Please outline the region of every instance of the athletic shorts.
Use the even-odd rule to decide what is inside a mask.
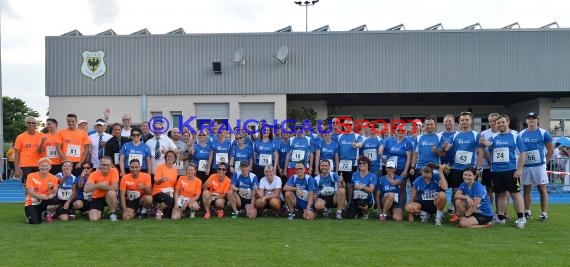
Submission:
[[[521,187],[520,178],[512,178],[516,170],[510,170],[512,171],[494,172],[491,173],[493,186],[493,192],[500,193],[508,191],[512,193],[521,191]]]
[[[64,200],[58,200],[58,204],[59,204],[58,208],[56,210],[56,216],[67,214],[65,215],[69,215],[70,212],[73,208],[73,204],[76,200],[77,199],[73,199],[70,203],[68,209],[64,209],[63,207],[66,201]]]
[[[90,201],[83,199],[79,199],[77,200],[82,202],[82,208],[79,210],[82,212],[88,211],[90,209],[91,201]]]
[[[546,164],[542,164],[544,165],[529,167],[524,167],[522,173],[521,178],[523,185],[544,185],[549,183],[548,174],[547,176],[546,168]]]
[[[326,208],[331,209],[329,208],[334,208],[338,207],[334,204],[334,195],[330,196],[320,196],[317,198],[324,200],[326,204]]]
[[[448,183],[448,187],[451,188],[459,188],[460,185],[464,182],[463,179],[463,170],[451,169],[451,170],[448,176],[446,179]]]
[[[486,216],[480,213],[478,213],[473,214],[473,215],[478,222],[479,225],[485,225],[493,220],[493,216]]]
[[[403,207],[402,208],[402,203],[399,198],[399,193],[395,193],[395,197],[391,207],[390,206],[390,210],[392,210],[396,208],[398,208],[402,209]],[[384,194],[382,194],[382,201],[384,197]]]
[[[352,166],[352,170],[350,172],[346,171],[341,171],[339,172],[339,176],[342,175],[343,179],[344,180],[346,184],[351,184],[352,180],[352,177],[353,173],[357,171],[357,167],[356,166]]]
[[[251,199],[246,199],[238,195],[240,199],[241,207],[244,208],[245,208],[246,203],[247,204],[250,204],[251,203]]]
[[[45,205],[39,204],[41,205],[31,205],[25,206],[25,213],[27,220],[29,224],[38,224],[42,222],[42,217],[41,215],[43,211],[45,211],[47,206]]]
[[[437,211],[437,209],[435,205],[435,201],[433,200],[419,200],[418,203],[420,203],[421,207],[421,211],[427,212],[429,214],[435,214]]]
[[[360,207],[367,207],[369,208],[371,204],[369,200],[367,199],[352,199],[348,208],[347,211],[346,217],[350,219],[352,219],[356,217],[356,215],[362,214],[362,209],[361,211]]]
[[[481,184],[487,187],[491,187],[492,189],[492,182],[491,173],[490,169],[483,169]]]
[[[103,198],[93,198],[89,206],[90,211],[91,210],[95,209],[96,210],[103,211],[105,206],[107,206],[106,200],[105,197],[101,197]]]
[[[135,210],[135,211],[141,206],[140,203],[141,198],[136,198],[138,199],[130,200],[126,199],[126,207],[129,209]]]
[[[156,203],[165,203],[168,207],[172,207],[174,204],[174,199],[167,194],[162,192],[161,192],[154,195],[153,196],[153,201]]]
[[[300,210],[305,210],[307,207],[308,203],[309,202],[296,197],[296,200],[295,207]]]

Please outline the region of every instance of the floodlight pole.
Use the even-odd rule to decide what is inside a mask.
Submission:
[[[317,2],[318,4],[319,0],[315,0],[311,1],[295,1],[294,3],[300,6],[304,6],[306,9],[306,32],[308,32],[308,7],[310,6],[314,6]]]

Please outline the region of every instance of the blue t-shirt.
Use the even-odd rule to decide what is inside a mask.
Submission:
[[[230,163],[229,162],[229,158],[231,145],[230,141],[225,139],[220,142],[217,138],[212,143],[212,150],[214,151],[211,169],[217,169],[218,160],[220,162]]]
[[[388,179],[386,175],[383,175],[378,181],[377,187],[376,189],[380,191],[383,194],[390,193],[394,193],[398,194],[400,191],[400,185],[392,185]],[[397,181],[398,179],[400,182],[404,179],[400,176],[396,175],[394,175],[393,180]],[[397,201],[397,197],[395,200]]]
[[[274,153],[277,149],[274,144],[272,140],[262,141],[264,140],[259,140],[259,141],[255,143],[254,153],[255,155],[256,161],[254,164],[258,166],[262,166],[263,167],[269,165],[269,166],[273,166],[275,162]]]
[[[434,201],[437,196],[440,190],[439,182],[440,178],[439,174],[432,174],[432,178],[427,185],[423,177],[424,176],[420,176],[413,182],[413,186],[417,191],[417,200],[424,201]]]
[[[210,151],[212,150],[211,146],[208,142],[203,146],[198,143],[194,145],[194,155],[193,162],[198,166],[199,166],[199,162],[205,160],[206,164],[209,159]]]
[[[338,185],[340,178],[336,173],[332,172],[330,172],[328,176],[324,176],[318,175],[313,178],[315,183],[315,185],[318,191],[318,196],[320,197],[324,197],[333,196],[336,192],[338,188]]]
[[[141,166],[140,164],[142,170],[147,170],[148,166],[146,165],[146,161],[147,157],[151,157],[151,152],[146,144],[141,142],[138,146],[135,146],[133,142],[129,142],[124,144],[121,149],[119,153],[125,157],[124,165],[125,169],[130,169],[130,159],[139,159]]]
[[[275,145],[277,149],[279,156],[279,165],[282,169],[286,169],[285,167],[285,163],[287,154],[289,151],[289,145],[288,140],[278,139],[279,140],[274,140]]]
[[[370,160],[371,162],[370,171],[374,172],[379,170],[381,166],[381,158],[378,154],[379,149],[382,144],[383,146],[383,139],[382,141],[379,137],[373,136],[371,136],[364,141],[361,149],[362,151],[361,155],[367,156]]]
[[[396,137],[390,137],[385,141],[385,145],[384,152],[389,160],[396,162],[396,169],[404,170],[407,159],[407,155],[406,152],[413,152],[413,145],[410,143],[408,138],[403,138],[399,143]]]
[[[357,143],[362,142],[362,137],[359,135],[354,133],[350,133],[348,134],[343,134],[339,135],[338,139],[339,149],[339,156],[341,160],[351,160],[352,164],[352,166],[356,166],[357,153],[357,149],[352,147],[352,143],[355,142]]]
[[[491,168],[491,172],[499,172],[516,170],[518,157],[518,153],[527,151],[526,146],[521,137],[515,133],[511,131],[505,133],[500,133],[490,138],[489,143],[490,141],[491,145],[488,149],[492,159]]]
[[[301,201],[305,203],[308,202],[309,192],[312,191],[316,193],[314,194],[318,193],[318,191],[315,185],[314,177],[313,179],[310,175],[305,175],[303,179],[296,176],[298,175],[294,175],[289,178],[289,179],[286,184],[286,185],[293,186],[301,190],[302,191],[302,195],[297,195],[297,191],[295,190],[292,192],[296,195],[297,201]]]
[[[534,131],[530,131],[526,129],[520,132],[519,135],[522,139],[527,149],[526,154],[525,167],[541,166],[546,163],[546,152],[545,145],[552,142],[552,137],[550,133],[542,128],[539,128]]]
[[[77,179],[77,183],[76,184],[78,185],[77,187],[76,194],[76,198],[81,200],[84,199],[84,187],[80,187],[79,188],[79,184],[80,179],[83,179],[83,186],[87,183],[88,177],[83,177],[79,176]]]
[[[61,185],[60,183],[57,194],[59,200],[67,200],[71,195],[73,187],[78,183],[79,179],[72,175],[70,175]],[[59,179],[63,178],[63,173],[61,172],[55,175]],[[65,196],[67,196],[67,199],[65,199]]]
[[[248,199],[251,199],[251,196],[252,190],[259,188],[259,182],[257,177],[255,174],[251,173],[250,172],[248,176],[242,176],[241,172],[237,172],[233,174],[231,181],[231,185],[232,185],[239,189],[244,189],[248,192],[244,195],[240,194],[239,190],[238,193],[242,198]],[[243,206],[246,203],[242,203]]]
[[[375,174],[371,172],[367,172],[369,173],[363,177],[360,172],[361,171],[357,171],[353,173],[352,178],[351,184],[353,185],[353,189],[356,185],[365,185],[363,186],[368,187],[371,185],[376,185],[377,183],[377,178]],[[366,199],[371,203],[373,199],[373,197],[372,193],[368,193],[362,190],[356,190],[356,188],[353,192],[353,199]]]
[[[466,132],[458,132],[454,135],[451,138],[448,142],[453,145],[454,160],[453,169],[459,170],[463,170],[468,167],[474,167],[476,162],[477,153],[475,151],[483,146],[479,143],[481,137],[481,133],[474,131],[468,131]]]
[[[484,186],[478,181],[474,181],[474,182],[471,188],[468,187],[467,183],[463,183],[459,186],[459,190],[465,195],[471,198],[480,198],[480,203],[478,209],[475,213],[480,213],[485,216],[494,216],[493,208],[490,201],[489,197]]]
[[[335,156],[339,154],[339,149],[338,142],[337,144],[334,140],[330,140],[332,141],[328,145],[324,139],[319,145],[318,149],[320,152],[320,160],[327,160],[332,161],[331,168],[330,170],[332,171],[336,170],[335,161]]]
[[[290,160],[288,168],[294,168],[295,164],[300,161],[305,161],[305,167],[308,167],[309,163],[309,157],[312,152],[311,148],[310,139],[309,137],[300,137],[294,136],[296,137],[290,138],[289,146]]]
[[[444,163],[449,164],[451,167],[453,164],[453,162],[455,154],[453,152],[453,148],[450,149],[450,150],[446,152],[444,156],[440,158],[441,162]],[[452,143],[452,136],[456,134],[457,132],[455,131],[451,131],[453,132],[441,132],[440,134],[444,140],[443,139],[442,145],[447,139],[448,143]]]
[[[432,152],[432,147],[436,147],[437,149],[441,149],[441,145],[443,144],[444,140],[440,134],[433,133],[429,134],[430,133],[425,133],[418,136],[417,139],[417,143],[415,151],[418,155],[418,159],[415,168],[418,169],[422,169],[426,164],[431,162],[433,163],[440,164],[440,157],[436,154]]]
[[[231,156],[234,160],[234,164],[235,166],[237,162],[247,162],[249,165],[249,160],[253,158],[253,152],[251,147],[246,145],[245,144],[243,149],[239,147],[239,144],[238,146],[234,147],[231,152]],[[232,167],[236,167],[234,166],[229,166]],[[239,168],[239,164],[237,164],[238,166]]]

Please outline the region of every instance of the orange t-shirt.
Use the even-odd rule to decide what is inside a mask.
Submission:
[[[206,182],[208,185],[209,183],[209,190],[212,194],[213,193],[223,194],[228,192],[230,188],[231,180],[226,176],[223,181],[219,182],[218,174],[211,174]]]
[[[179,190],[180,195],[184,196],[185,197],[192,198],[196,196],[199,196],[201,193],[202,182],[196,177],[195,177],[191,180],[185,176],[180,176],[180,178],[179,178],[176,186],[176,190]]]
[[[151,179],[150,175],[146,173],[140,172],[138,178],[134,178],[132,174],[133,173],[130,173],[124,176],[121,180],[119,189],[122,191],[127,191],[125,190],[134,191],[138,191],[142,197],[145,193],[143,189],[139,189],[139,184],[141,183],[146,186],[150,187],[151,185]]]
[[[96,184],[106,181],[110,186],[114,183],[118,183],[119,179],[119,174],[116,168],[111,168],[109,173],[107,176],[103,176],[103,173],[99,170],[96,171],[90,174],[87,183],[91,183]],[[93,191],[92,198],[103,198],[107,195],[107,190],[103,190],[97,189]]]
[[[40,154],[38,151],[41,140],[42,134],[38,132],[32,135],[26,132],[18,135],[15,141],[14,148],[20,151],[19,158],[19,167],[38,167],[38,162],[40,158]]]
[[[44,149],[41,156],[49,158],[53,164],[57,165],[62,164],[62,160],[58,152],[57,151],[57,144],[59,139],[57,133],[54,134],[48,133],[43,135],[48,138],[46,140],[44,143]]]
[[[154,184],[152,190],[152,195],[162,192],[162,189],[168,188],[172,188],[173,191],[177,181],[178,173],[177,169],[173,166],[170,168],[165,165],[167,164],[162,164],[157,166],[155,171],[154,174],[155,181],[161,179],[159,178],[168,177],[168,179],[160,184]]]
[[[14,161],[15,150],[14,148],[10,148],[6,153],[6,158],[7,156],[8,161]]]
[[[57,177],[51,174],[48,174],[47,178],[41,178],[39,172],[30,173],[27,177],[26,184],[26,189],[31,189],[32,189],[37,193],[46,195],[50,193],[49,182],[51,182],[54,189],[58,189],[58,181]],[[28,194],[26,190],[25,201],[25,206],[37,205],[40,203],[34,203],[34,200],[32,196]]]
[[[87,133],[85,131],[77,129],[73,130],[67,128],[60,130],[57,134],[58,138],[57,143],[62,145],[62,151],[65,155],[66,159],[73,162],[78,162],[81,160],[81,156],[85,153],[84,146],[90,144]]]

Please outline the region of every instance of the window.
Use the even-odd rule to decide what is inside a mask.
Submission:
[[[179,128],[180,124],[179,120],[182,118],[182,112],[180,111],[171,111],[171,120],[172,128]]]
[[[553,136],[570,136],[570,108],[551,108],[551,115],[550,126],[549,130]]]

